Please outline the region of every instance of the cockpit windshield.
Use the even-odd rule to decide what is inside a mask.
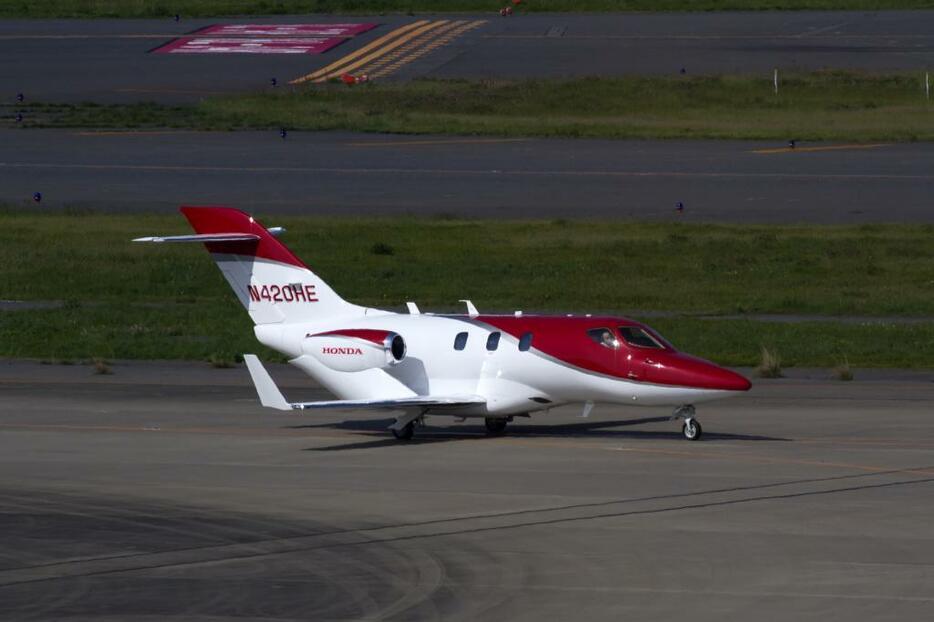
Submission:
[[[595,328],[587,331],[588,336],[595,342],[604,347],[612,349],[619,349],[619,341],[614,334],[609,328]]]
[[[642,328],[637,326],[620,326],[619,331],[624,340],[630,345],[642,348],[662,349],[666,349],[666,344]]]

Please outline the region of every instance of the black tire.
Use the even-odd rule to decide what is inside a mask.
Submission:
[[[397,440],[408,441],[412,439],[414,435],[414,423],[410,422],[401,429],[390,428],[393,435]]]
[[[485,422],[486,430],[489,435],[498,435],[503,434],[507,426],[508,419],[502,418],[486,417]]]
[[[698,420],[692,418],[685,421],[682,427],[682,433],[687,440],[694,441],[699,440],[703,433],[702,427]]]

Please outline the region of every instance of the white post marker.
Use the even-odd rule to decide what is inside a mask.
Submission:
[[[778,93],[779,87],[779,81],[778,70],[776,67],[773,72],[773,78],[774,92],[777,96]]]
[[[930,100],[930,87],[929,72],[925,72],[925,84],[926,98]]]

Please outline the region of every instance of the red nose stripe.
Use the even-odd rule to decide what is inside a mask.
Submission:
[[[751,386],[750,381],[741,375],[699,358],[679,353],[673,353],[659,358],[661,362],[657,365],[649,367],[647,379],[651,382],[695,388],[729,391],[747,391]]]

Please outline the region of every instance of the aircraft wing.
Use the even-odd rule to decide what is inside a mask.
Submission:
[[[427,396],[421,395],[402,398],[359,400],[340,400],[309,402],[288,402],[256,356],[251,354],[245,354],[244,359],[258,394],[262,406],[282,410],[327,409],[338,409],[361,408],[397,410],[411,408],[447,408],[486,404],[486,399],[475,395],[453,396]]]

